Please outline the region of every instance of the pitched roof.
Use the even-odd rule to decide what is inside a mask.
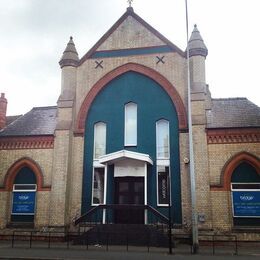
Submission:
[[[185,57],[185,52],[184,52],[179,48],[171,42],[155,29],[134,12],[132,7],[128,7],[127,10],[118,20],[101,38],[84,56],[80,59],[79,64],[80,65],[94,54],[98,49],[110,36],[126,19],[130,16],[138,22],[159,39],[173,51],[178,52],[181,56]]]
[[[15,136],[24,136],[47,135],[53,135],[56,125],[56,116],[57,106],[51,106],[49,107],[35,107],[30,111],[24,115],[19,117],[0,131],[0,137]]]
[[[260,127],[260,107],[259,107],[250,101],[246,98],[222,98],[218,99],[212,99],[212,109],[207,111],[207,128],[221,128],[254,127]]]
[[[10,124],[17,119],[22,116],[24,115],[16,115],[14,116],[7,116],[6,119],[6,126]]]

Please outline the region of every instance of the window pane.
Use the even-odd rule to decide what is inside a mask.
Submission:
[[[165,120],[161,120],[157,122],[156,136],[157,142],[157,158],[169,158],[169,122]]]
[[[16,190],[30,190],[35,191],[36,189],[36,184],[27,184],[29,185],[23,184],[15,184],[13,187],[14,192]]]
[[[157,170],[158,178],[158,204],[168,204],[169,202],[168,186],[168,181],[169,167],[165,166],[158,166]]]
[[[232,189],[259,189],[260,191],[260,183],[244,183],[234,184],[233,182],[232,187]]]
[[[97,123],[96,122],[94,129],[94,159],[98,159],[98,158],[106,153],[106,124],[101,122]]]
[[[104,168],[94,168],[93,185],[93,199],[92,203],[95,204],[103,204],[104,200]]]
[[[134,103],[130,103],[126,105],[125,106],[125,145],[137,145],[137,105]]]

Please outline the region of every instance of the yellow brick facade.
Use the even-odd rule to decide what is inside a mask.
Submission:
[[[52,182],[53,153],[53,149],[34,149],[28,150],[21,149],[17,150],[0,150],[0,186],[3,187],[5,178],[9,168],[22,158],[29,158],[38,164],[43,174],[44,178],[44,186],[51,186]],[[44,226],[49,223],[50,201],[50,192],[46,191],[42,191],[37,194],[36,201],[37,208],[36,213],[36,226]],[[0,191],[1,200],[0,209],[0,228],[4,229],[10,220],[11,208],[11,204],[12,192],[8,191]]]
[[[61,78],[61,94],[58,101],[57,124],[54,134],[54,144],[52,149],[4,149],[0,150],[0,206],[0,228],[4,230],[10,220],[11,202],[12,191],[4,191],[5,179],[9,168],[22,158],[28,158],[34,161],[40,168],[43,175],[44,185],[49,186],[51,190],[41,190],[37,192],[35,223],[36,230],[46,226],[57,227],[69,226],[73,230],[73,220],[81,214],[83,172],[84,166],[84,135],[76,134],[78,116],[83,103],[92,88],[109,73],[122,66],[131,63],[144,66],[159,74],[169,82],[175,88],[185,108],[186,117],[188,112],[187,79],[187,65],[186,58],[175,51],[170,52],[136,55],[130,55],[122,57],[88,58],[77,67],[69,66],[62,67]],[[191,68],[192,108],[194,153],[196,184],[197,213],[205,217],[205,221],[199,221],[199,229],[208,231],[231,232],[233,227],[232,206],[230,191],[224,191],[210,189],[215,185],[221,185],[221,174],[226,164],[232,157],[241,152],[246,152],[259,159],[260,155],[259,142],[216,144],[209,144],[207,138],[207,130],[206,113],[211,99],[206,92],[205,71],[205,57],[198,55],[191,58],[190,64]],[[99,51],[159,46],[165,45],[165,42],[130,16],[95,50]],[[188,129],[182,129],[179,134],[180,173],[181,181],[182,230],[187,231],[191,226],[191,202],[189,168],[189,146]],[[102,61],[103,68],[96,67],[96,61]],[[163,57],[164,63],[159,63],[156,56]]]

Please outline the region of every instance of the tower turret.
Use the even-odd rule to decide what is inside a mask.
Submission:
[[[52,190],[50,206],[52,209],[50,213],[50,225],[56,225],[63,226],[67,225],[69,216],[66,213],[69,206],[69,197],[70,191],[69,187],[70,177],[72,161],[71,162],[72,154],[72,139],[74,114],[73,114],[75,102],[77,79],[77,68],[79,60],[75,45],[71,36],[70,39],[66,47],[62,57],[59,63],[61,67],[61,93],[57,103],[58,107],[57,112],[57,122],[55,131],[54,150],[56,151],[53,156],[53,172],[56,172],[52,176]],[[60,197],[62,193],[64,196]]]
[[[205,67],[205,60],[208,53],[208,50],[201,36],[196,24],[195,25],[188,43],[189,45],[190,68],[191,84],[191,88],[192,92],[201,93],[205,93],[206,91]]]
[[[71,36],[69,41],[67,45],[65,51],[64,49],[63,55],[59,63],[62,69],[65,66],[70,66],[77,67],[78,63],[79,60],[77,51],[75,47],[75,45],[73,41],[73,37]]]
[[[199,55],[205,57],[207,56],[208,52],[208,50],[202,38],[198,29],[197,30],[197,26],[195,23],[191,36],[189,40],[189,56],[195,56]]]
[[[76,68],[78,65],[79,60],[77,51],[72,37],[70,37],[70,39],[63,53],[63,55],[59,63],[62,70],[61,81],[61,94],[59,100],[73,100],[75,95],[76,85]]]

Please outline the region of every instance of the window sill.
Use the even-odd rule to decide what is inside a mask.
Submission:
[[[6,227],[9,228],[34,228],[34,223],[32,222],[11,222],[9,223],[8,223]]]

